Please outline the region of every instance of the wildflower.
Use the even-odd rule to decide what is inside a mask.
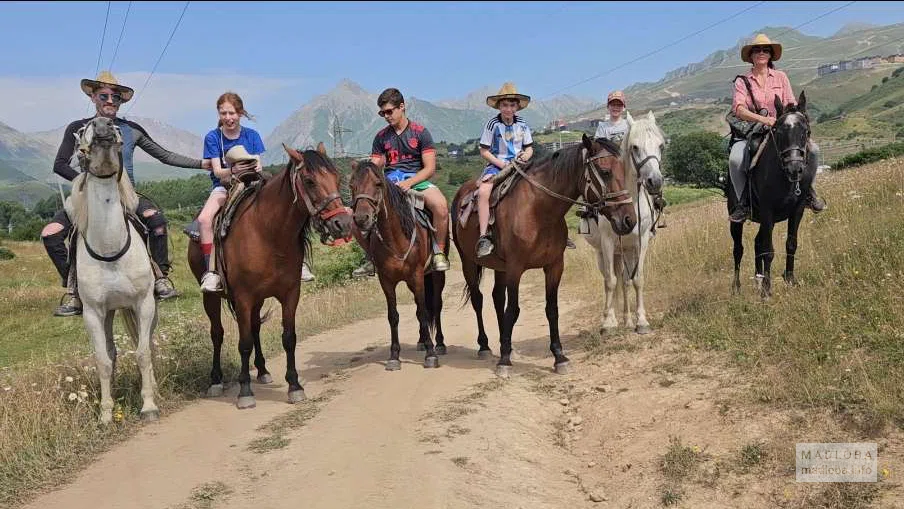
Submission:
[[[11,387],[10,386],[6,386],[2,389],[6,392],[10,391],[11,389]]]
[[[881,471],[881,472],[883,479],[887,479],[890,475],[890,471],[887,467],[883,467]]]
[[[115,422],[119,423],[123,421],[124,417],[122,410],[118,408],[114,411],[113,416],[113,418]]]
[[[75,401],[78,397],[76,393],[70,393],[68,397],[68,400],[71,401]]]
[[[692,449],[695,454],[699,454],[701,451],[700,447],[696,445],[694,445]]]
[[[80,400],[86,400],[88,397],[88,393],[85,391],[79,391],[78,394]]]
[[[66,382],[69,383],[73,382],[74,380],[75,379],[71,376],[66,376],[65,379]]]

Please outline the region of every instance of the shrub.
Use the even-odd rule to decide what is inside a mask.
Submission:
[[[850,168],[901,155],[904,155],[904,142],[895,142],[883,146],[869,149],[845,156],[836,163],[834,169]]]
[[[723,137],[715,133],[702,131],[698,131],[672,137],[665,154],[664,169],[665,174],[676,182],[694,187],[713,188],[724,188],[723,177],[727,174],[728,160],[728,155]]]

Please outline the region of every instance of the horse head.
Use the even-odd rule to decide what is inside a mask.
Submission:
[[[79,164],[83,171],[100,178],[109,178],[114,176],[121,177],[122,170],[121,149],[123,144],[122,135],[119,127],[115,125],[111,119],[104,117],[95,117],[76,133]]]
[[[625,175],[624,166],[619,159],[619,148],[615,143],[603,138],[594,140],[583,134],[582,142],[586,155],[587,172],[585,178],[586,182],[582,197],[595,209],[609,219],[614,231],[621,236],[630,232],[637,223],[637,217],[634,209],[631,205],[633,201],[625,185]]]
[[[661,161],[665,143],[665,135],[656,123],[654,114],[650,111],[647,115],[635,121],[629,112],[625,117],[629,127],[622,146],[623,155],[629,159],[638,183],[643,185],[650,194],[661,194],[663,179],[661,171]]]
[[[803,174],[808,169],[810,127],[809,120],[806,110],[806,97],[802,90],[797,105],[783,105],[779,97],[775,96],[776,121],[772,129],[772,138],[783,171],[789,182],[795,183],[800,181]]]
[[[351,240],[351,218],[350,211],[342,202],[339,190],[339,174],[335,166],[326,154],[325,146],[321,141],[316,150],[306,150],[302,153],[282,144],[290,159],[288,165],[293,191],[297,202],[300,195],[303,209],[313,221],[314,228],[321,234],[321,242],[330,245],[338,245]]]
[[[387,184],[386,180],[377,167],[373,162],[367,160],[360,162],[356,161],[352,163],[353,172],[350,182],[350,188],[353,201],[352,205],[354,221],[360,231],[369,232],[376,224],[381,207],[386,207],[383,201],[384,195],[384,188]]]

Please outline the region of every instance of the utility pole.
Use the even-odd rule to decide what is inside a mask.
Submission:
[[[345,150],[343,145],[342,136],[343,133],[352,133],[350,129],[343,128],[338,115],[334,113],[332,134],[333,140],[333,157],[336,158],[345,156]]]

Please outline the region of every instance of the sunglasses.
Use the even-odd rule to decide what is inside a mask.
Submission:
[[[378,115],[385,118],[386,117],[392,114],[395,110],[399,108],[398,106],[387,109],[378,111]]]
[[[121,94],[116,93],[110,94],[102,93],[97,95],[101,102],[105,103],[111,100],[115,104],[122,104],[122,98]]]
[[[771,54],[773,52],[772,51],[771,47],[767,46],[758,46],[751,48],[751,53],[753,53],[762,52]]]

